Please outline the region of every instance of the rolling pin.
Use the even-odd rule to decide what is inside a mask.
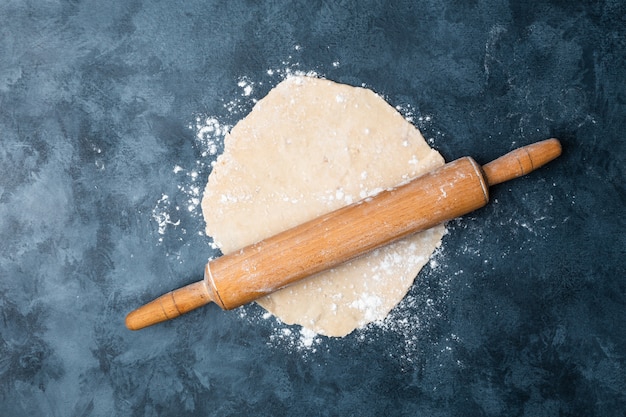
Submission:
[[[224,309],[232,309],[274,292],[304,278],[338,265],[391,242],[468,213],[488,204],[488,187],[527,174],[561,155],[561,145],[557,139],[547,139],[515,150],[481,167],[471,157],[463,157],[405,183],[329,213],[229,254],[224,255],[207,263],[204,272],[204,279],[168,293],[133,311],[126,318],[126,326],[133,331],[177,317],[212,301]]]

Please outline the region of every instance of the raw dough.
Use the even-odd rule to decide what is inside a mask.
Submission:
[[[205,190],[202,207],[207,226],[206,231],[225,254],[395,185],[444,164],[440,154],[428,146],[419,131],[381,98],[370,90],[349,86],[311,77],[292,77],[283,81],[256,104],[250,114],[236,125],[226,137],[224,153],[218,158]],[[296,324],[327,336],[343,336],[373,321],[382,320],[405,295],[418,272],[441,241],[445,227],[439,226],[385,247],[329,271],[318,274],[261,299],[257,302],[285,323]]]

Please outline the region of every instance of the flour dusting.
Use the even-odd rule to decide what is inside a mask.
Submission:
[[[159,243],[163,241],[163,237],[168,227],[178,227],[180,224],[180,220],[173,221],[170,214],[171,210],[171,203],[167,194],[163,194],[152,211],[153,219],[157,222],[158,234],[161,235],[158,239]],[[176,206],[175,211],[180,210]]]

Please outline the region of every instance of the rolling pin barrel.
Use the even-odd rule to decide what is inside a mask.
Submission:
[[[460,216],[484,206],[488,201],[488,187],[526,174],[560,155],[561,147],[557,139],[550,139],[511,152],[482,167],[469,157],[459,159],[404,184],[317,218],[237,251],[223,256],[208,263],[205,268],[204,280],[166,294],[130,313],[125,320],[128,329],[135,330],[170,319],[213,301],[224,309],[231,309],[252,301],[314,274],[333,267],[386,244]]]
[[[330,268],[410,234],[421,231],[484,206],[488,200],[488,190],[479,166],[471,158],[465,157],[443,166],[412,181],[398,187],[383,191],[374,196],[342,208],[210,262],[205,269],[205,278],[219,296],[216,303],[225,309],[232,309],[266,295],[306,277]]]

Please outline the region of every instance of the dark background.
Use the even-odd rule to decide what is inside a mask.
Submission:
[[[623,1],[314,1],[282,2],[198,1],[5,1],[0,2],[0,407],[1,416],[176,416],[231,415],[384,416],[626,416],[626,274],[625,247],[626,7]],[[205,260],[214,255],[192,190],[204,186],[214,155],[206,155],[210,138],[197,138],[198,128],[211,116],[223,126],[234,125],[288,71],[311,71],[335,81],[372,88],[409,117],[447,160],[470,154],[482,164],[516,147],[554,136],[563,140],[563,157],[529,176],[493,188],[490,206],[450,223],[442,248],[419,276],[407,298],[385,323],[367,327],[341,339],[315,338],[311,347],[301,341],[299,330],[265,317],[257,305],[225,313],[211,305],[174,321],[135,333],[124,329],[124,314],[159,294],[201,278]]]

